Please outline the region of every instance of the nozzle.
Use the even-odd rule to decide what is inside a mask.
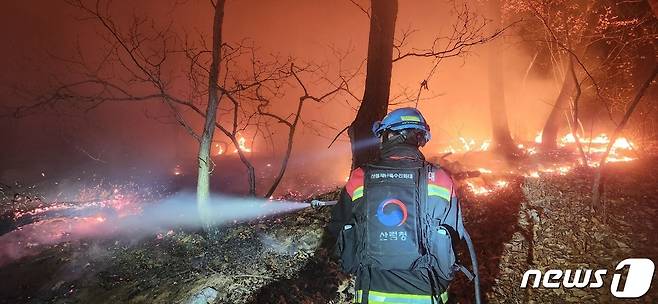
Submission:
[[[338,202],[336,201],[325,201],[315,200],[311,200],[310,204],[312,208],[321,208],[321,207],[334,205]]]

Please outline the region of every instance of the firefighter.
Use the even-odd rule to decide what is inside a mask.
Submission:
[[[457,263],[453,244],[464,236],[464,227],[459,204],[455,196],[453,182],[448,173],[435,165],[428,163],[419,149],[431,139],[430,129],[421,113],[416,108],[401,108],[391,112],[373,126],[373,132],[380,140],[380,159],[352,171],[346,186],[342,189],[338,203],[333,207],[329,233],[337,238],[336,251],[343,271],[356,275],[355,303],[446,303],[448,299],[448,285],[458,269],[466,270]]]

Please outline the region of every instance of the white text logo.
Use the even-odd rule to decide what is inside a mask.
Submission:
[[[573,288],[601,288],[604,284],[604,279],[608,271],[604,269],[594,270],[587,269],[569,270],[551,269],[542,274],[541,270],[532,269],[525,272],[521,284],[521,288],[526,288],[531,281],[531,288],[537,288],[541,286],[545,288],[558,288],[563,287],[568,289]],[[615,272],[623,269],[628,266],[628,273],[624,285],[619,287],[623,275],[619,273],[614,273],[610,287],[611,293],[618,298],[638,298],[647,293],[650,288],[655,268],[654,264],[650,259],[642,258],[630,258],[622,261],[615,267]],[[532,281],[529,280],[533,277]]]

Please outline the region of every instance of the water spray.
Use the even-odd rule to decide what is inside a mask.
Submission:
[[[196,196],[192,193],[180,193],[169,197],[149,203],[121,196],[117,196],[106,200],[57,203],[27,212],[19,212],[14,215],[10,229],[0,234],[0,266],[26,256],[37,254],[48,245],[88,238],[127,236],[131,238],[145,237],[175,228],[198,229],[204,226],[200,216],[202,211],[205,218],[217,225],[227,224],[264,218],[302,210],[311,206],[311,202],[305,202],[251,198],[243,198],[214,195],[210,197],[208,207],[201,211],[197,209]],[[332,205],[329,201],[315,204],[315,206]]]

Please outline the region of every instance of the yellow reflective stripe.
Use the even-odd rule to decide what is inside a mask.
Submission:
[[[352,196],[352,201],[356,201],[354,200],[361,198],[363,195],[364,187],[362,186],[360,186],[353,191]]]
[[[355,294],[354,302],[352,303],[362,303],[362,297],[363,291],[361,290],[357,290]]]
[[[448,302],[448,292],[446,291],[444,291],[440,296],[442,303],[444,303],[444,304]]]
[[[421,121],[419,117],[417,116],[401,116],[401,120],[404,121],[412,121],[419,122]]]
[[[398,304],[432,304],[432,297],[429,295],[417,295],[411,294],[393,293],[389,293],[374,291],[368,291],[368,303],[375,303]]]
[[[451,193],[449,189],[436,185],[432,184],[428,184],[428,195],[431,196],[438,196],[445,199],[445,200],[450,201],[451,195]]]
[[[428,299],[432,300],[430,295],[418,295],[412,294],[394,293],[390,293],[374,291],[369,291],[369,294],[379,295],[380,296],[392,297],[411,298],[424,299]]]
[[[411,304],[411,303],[415,304],[417,302],[398,302],[386,301],[382,301],[370,300],[369,298],[368,303],[371,304]],[[424,302],[424,301],[421,303],[432,303],[430,302]]]
[[[429,304],[433,303],[432,296],[428,295],[403,294],[401,293],[390,293],[374,291],[368,291],[368,303],[377,304]],[[363,290],[357,290],[355,293],[355,298],[353,303],[363,303]],[[440,298],[443,303],[446,303],[448,298],[448,294],[447,291],[440,295]]]

